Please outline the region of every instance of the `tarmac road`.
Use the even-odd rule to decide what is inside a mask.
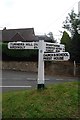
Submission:
[[[37,73],[29,72],[14,71],[8,70],[2,70],[2,79],[0,76],[0,82],[1,84],[1,78],[2,80],[2,85],[0,84],[0,89],[2,87],[2,91],[5,92],[15,90],[31,89],[35,88],[36,90],[37,86]],[[78,79],[79,78],[65,77],[61,78],[63,77],[46,76],[45,77],[45,83],[46,87],[48,84],[61,83],[66,82],[77,81]]]

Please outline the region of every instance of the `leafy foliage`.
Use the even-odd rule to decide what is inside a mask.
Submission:
[[[70,47],[71,58],[74,62],[74,60],[79,63],[80,63],[80,35],[76,32],[73,37],[71,41],[71,47],[70,45],[71,49]]]
[[[36,50],[20,50],[12,49],[8,49],[8,43],[2,43],[2,57],[4,61],[6,59],[7,61],[7,58],[11,60],[11,59],[14,60],[19,60],[17,61],[22,60],[28,60],[32,61],[37,60],[38,55],[38,51]]]
[[[78,16],[75,12],[74,14],[74,10],[72,10],[71,13],[68,14],[68,18],[67,16],[66,19],[63,23],[63,28],[64,28],[70,32],[71,34],[71,39],[70,41],[68,36],[67,38],[66,35],[65,31],[61,40],[61,43],[64,43],[66,47],[66,48],[71,55],[71,60],[73,60],[74,62],[74,60],[79,63],[80,63],[80,35],[78,33],[78,29],[77,29],[80,24],[80,20],[78,18],[79,14]]]
[[[68,15],[69,16],[67,16],[65,21],[63,23],[63,28],[67,29],[71,34],[72,36],[76,33],[79,23],[80,25],[80,20],[78,19],[79,15],[77,15],[74,11],[73,9],[70,14],[69,12]]]
[[[65,46],[65,50],[68,52],[70,52],[70,48],[71,38],[70,38],[68,33],[65,31],[64,30],[63,35],[61,39],[61,44],[64,44]]]
[[[51,39],[54,44],[56,41],[53,36],[53,34],[54,33],[50,32],[47,34]]]

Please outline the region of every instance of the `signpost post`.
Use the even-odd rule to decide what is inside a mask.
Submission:
[[[38,63],[38,83],[37,88],[39,89],[43,89],[44,87],[44,62],[43,58],[44,50],[44,40],[40,40],[39,43],[39,50]]]
[[[44,61],[66,61],[70,59],[70,56],[68,52],[65,52],[65,46],[62,44],[54,43],[44,42],[44,40],[39,40],[39,42],[9,42],[8,44],[8,48],[11,49],[39,49],[38,58],[39,56],[38,61],[38,76],[37,85],[37,89],[44,89],[44,81],[45,83],[44,76]]]

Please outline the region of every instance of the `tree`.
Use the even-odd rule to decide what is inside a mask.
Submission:
[[[71,39],[69,35],[66,31],[64,31],[61,39],[61,44],[64,44],[65,46],[65,51],[71,52],[70,51],[70,47]]]
[[[80,63],[80,35],[76,32],[73,37],[71,41],[70,50],[71,59],[74,61],[74,60],[78,63]]]
[[[72,37],[77,31],[78,25],[80,24],[80,20],[78,19],[79,15],[74,12],[74,10],[71,10],[71,13],[68,13],[68,16],[67,16],[65,21],[63,23],[63,28],[67,30],[71,33]]]
[[[51,38],[52,42],[56,42],[53,36],[53,33],[51,32],[50,31],[47,35]]]
[[[80,20],[78,18],[79,14],[78,16],[75,12],[74,14],[74,10],[72,10],[71,13],[68,14],[68,18],[67,16],[66,19],[63,23],[63,28],[65,28],[67,30],[71,33],[71,39],[70,43],[67,39],[66,42],[68,46],[65,47],[69,47],[69,52],[71,56],[71,60],[75,61],[74,60],[77,62],[80,62],[80,35],[78,33],[77,29],[80,24]],[[65,39],[67,38],[63,39],[64,44],[65,43]]]

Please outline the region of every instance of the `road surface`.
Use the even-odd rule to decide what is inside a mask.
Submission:
[[[1,82],[1,78],[2,80],[2,91],[5,92],[15,90],[30,89],[36,88],[35,89],[37,88],[37,73],[29,72],[14,71],[8,70],[3,70],[2,73],[2,79],[0,76],[0,84]],[[45,83],[46,87],[48,84],[61,83],[66,82],[77,81],[78,79],[79,78],[65,77],[63,78],[59,77],[49,76],[45,76]],[[0,87],[1,89],[1,84]]]

